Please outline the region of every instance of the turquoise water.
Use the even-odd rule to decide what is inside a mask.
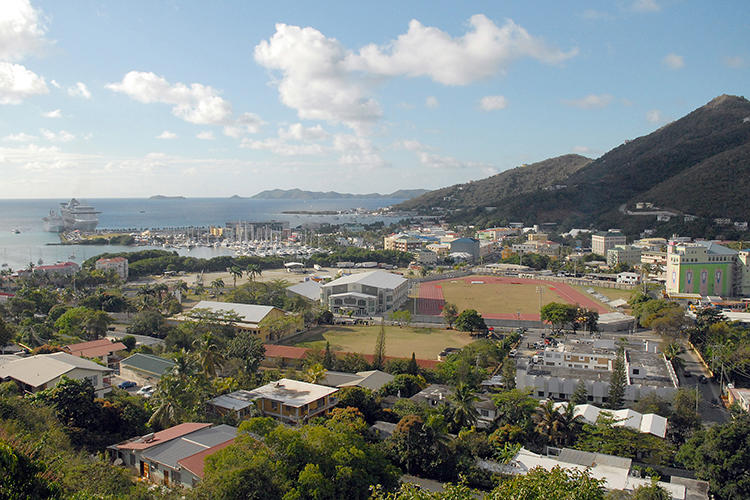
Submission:
[[[357,208],[374,209],[394,204],[404,200],[386,199],[375,200],[370,199],[318,200],[301,201],[295,200],[265,200],[214,198],[189,198],[165,200],[139,199],[81,199],[102,212],[99,216],[99,229],[140,229],[194,226],[223,225],[229,221],[261,221],[272,220],[289,221],[291,228],[313,222],[327,222],[337,224],[348,222],[362,222],[369,223],[381,220],[389,224],[396,218],[349,215],[332,216],[283,214],[282,211],[299,210],[315,211],[330,210],[343,210]],[[29,262],[49,264],[59,261],[71,260],[79,263],[88,258],[104,252],[139,250],[149,247],[93,246],[61,246],[48,244],[59,242],[58,235],[43,231],[42,218],[66,200],[38,200],[0,200],[0,264],[6,263],[13,269],[26,267]],[[195,248],[191,250],[180,250],[180,254],[206,258],[221,255],[232,254],[228,249]],[[14,234],[15,229],[21,230],[20,234]]]

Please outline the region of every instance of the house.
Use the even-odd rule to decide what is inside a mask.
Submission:
[[[309,349],[300,347],[289,346],[270,344],[264,344],[265,352],[265,360],[261,363],[265,366],[276,367],[293,367],[300,368],[304,360]]]
[[[321,294],[321,284],[314,280],[308,280],[292,285],[286,288],[286,295],[291,298],[296,296],[300,296],[307,300],[314,302],[319,302]]]
[[[399,275],[380,270],[372,271],[344,276],[321,286],[321,300],[335,315],[350,312],[358,316],[370,316],[388,311],[397,309],[406,301],[408,293],[408,280]]]
[[[638,273],[630,272],[622,272],[617,275],[617,283],[630,284],[637,284],[640,280],[640,276]]]
[[[642,433],[648,433],[661,438],[665,438],[667,429],[667,419],[659,415],[651,413],[647,414],[642,414],[631,409],[609,410],[604,410],[596,406],[587,404],[583,404],[574,406],[574,416],[581,416],[582,420],[589,424],[595,424],[599,416],[603,413],[611,415],[616,421],[612,426],[621,426],[629,428]],[[555,408],[559,410],[563,409],[567,406],[567,402],[555,403]]]
[[[731,387],[727,389],[727,399],[730,406],[735,402],[744,410],[749,413],[750,409],[750,389],[744,388],[737,388]]]
[[[338,403],[336,395],[339,389],[284,378],[247,392],[242,397],[254,400],[257,407],[263,415],[272,417],[289,424],[305,423],[309,418],[325,414]]]
[[[120,361],[119,366],[119,374],[121,378],[134,381],[141,385],[153,385],[157,383],[163,375],[171,371],[175,364],[174,362],[168,359],[149,354],[141,353],[136,353]]]
[[[136,470],[139,477],[152,482],[193,488],[203,477],[204,463],[206,457],[232,444],[237,434],[237,429],[227,425],[212,426],[208,423],[184,423],[164,430],[128,440],[108,447],[109,456],[114,462]]]
[[[44,265],[36,266],[31,269],[21,270],[17,271],[18,277],[26,277],[35,274],[43,274],[51,277],[56,275],[65,276],[71,276],[80,270],[80,266],[73,262],[67,261],[69,262],[62,262],[50,265]]]
[[[263,320],[270,320],[282,318],[290,318],[294,320],[287,326],[285,331],[280,333],[277,338],[282,338],[302,328],[302,317],[282,310],[273,306],[234,303],[203,300],[197,303],[190,311],[206,310],[212,313],[235,313],[239,320],[233,323],[236,328],[257,333],[266,341],[271,340],[271,334],[267,328],[260,327]],[[176,316],[175,321],[180,322],[191,320],[190,313]]]
[[[63,350],[75,356],[86,358],[99,359],[105,365],[114,369],[121,358],[115,353],[125,350],[126,346],[121,342],[112,342],[108,339],[104,338],[91,341],[67,345],[63,347]]]
[[[431,384],[423,390],[411,397],[410,400],[420,403],[425,403],[431,407],[435,407],[442,403],[451,405],[451,398],[454,392],[452,388],[446,385],[440,384]],[[473,404],[478,413],[477,428],[490,428],[497,416],[497,409],[494,403],[488,398],[480,394],[477,401]]]
[[[355,373],[351,373],[332,371],[327,371],[326,376],[320,383],[327,386],[340,388],[345,387],[360,387],[369,389],[373,391],[377,391],[394,379],[394,376],[385,372],[378,370],[371,370],[369,371],[363,371]]]
[[[118,277],[124,281],[127,281],[129,272],[129,267],[128,260],[123,257],[116,257],[112,258],[102,258],[97,260],[95,264],[95,269],[100,270],[105,272],[109,271],[113,271]]]
[[[97,398],[111,391],[111,384],[110,375],[113,370],[89,360],[63,352],[57,352],[49,354],[41,354],[9,361],[7,358],[0,366],[0,380],[7,381],[15,381],[24,391],[33,393],[56,386],[63,376],[76,380],[87,379],[93,384]]]

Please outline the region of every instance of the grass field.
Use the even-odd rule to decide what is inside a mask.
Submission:
[[[444,301],[456,304],[459,311],[466,309],[474,309],[483,314],[514,313],[529,314],[539,314],[540,304],[536,284],[491,283],[477,284],[466,283],[463,279],[441,282]],[[555,285],[553,284],[542,285],[542,305],[552,302],[563,302],[564,300],[547,287]],[[481,276],[475,279],[481,281]]]
[[[410,357],[413,351],[418,359],[436,359],[438,354],[447,347],[462,347],[474,341],[469,334],[451,330],[390,326],[386,326],[386,355],[396,357]],[[331,327],[300,342],[295,346],[319,349],[324,349],[326,341],[330,342],[331,349],[335,351],[356,352],[366,354],[373,354],[380,326],[336,326]]]

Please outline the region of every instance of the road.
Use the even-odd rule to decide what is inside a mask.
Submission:
[[[700,374],[708,378],[709,374],[700,362],[696,354],[689,346],[685,346],[686,350],[680,356],[684,363],[684,370],[679,371],[678,376],[681,387],[693,388],[697,387],[701,395],[699,403],[698,411],[704,423],[709,425],[726,422],[729,418],[729,412],[725,409],[721,403],[719,384],[710,379],[704,384],[699,382]],[[692,375],[689,377],[684,377],[686,372]]]

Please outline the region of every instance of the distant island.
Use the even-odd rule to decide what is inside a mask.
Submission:
[[[306,191],[297,189],[284,190],[280,189],[269,190],[263,191],[251,197],[251,199],[259,199],[270,200],[275,199],[298,200],[340,199],[351,199],[355,198],[362,199],[393,199],[408,200],[422,195],[430,191],[423,189],[414,189],[398,190],[392,193],[387,194],[373,193],[363,194],[341,193],[332,191],[324,192]]]
[[[182,196],[178,196],[158,195],[154,195],[149,198],[149,199],[156,200],[161,200],[182,199],[186,199],[186,197]]]

